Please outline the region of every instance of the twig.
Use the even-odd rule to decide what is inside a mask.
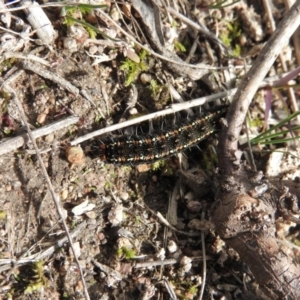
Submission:
[[[163,281],[166,289],[169,294],[170,299],[169,297],[169,299],[173,300],[177,300],[178,299],[176,294],[174,290],[174,286],[171,284],[170,284],[169,280],[168,280],[165,278],[163,278]]]
[[[201,300],[202,300],[203,297],[206,280],[206,276],[207,274],[206,269],[207,271],[206,257],[205,240],[204,231],[201,231],[201,237],[202,251],[203,259],[202,276],[202,281],[201,288],[198,299]],[[202,212],[201,217],[202,221],[204,218],[204,212]]]
[[[14,101],[17,106],[23,122],[25,125],[26,129],[36,151],[36,154],[38,159],[44,176],[55,205],[60,218],[62,223],[73,253],[75,261],[78,267],[83,286],[86,299],[90,299],[87,288],[84,278],[83,272],[77,257],[75,249],[66,223],[64,219],[63,214],[61,210],[58,197],[53,188],[51,181],[39,152],[39,150],[26,118],[23,108],[16,94],[14,89],[9,86],[4,86],[12,93]]]
[[[38,129],[32,131],[33,138],[37,138],[42,136],[47,135],[55,131],[60,130],[73,124],[77,123],[79,119],[79,117],[75,116],[70,116],[63,120],[60,120],[54,123],[50,124]],[[0,144],[0,155],[15,151],[18,148],[23,146],[28,140],[28,134],[23,134],[23,135],[15,137],[1,143]],[[5,85],[6,87],[9,85]]]
[[[176,226],[178,222],[177,216],[178,204],[178,198],[180,186],[180,180],[179,178],[176,182],[169,200],[167,216],[167,220],[174,226]]]
[[[165,61],[187,67],[192,68],[198,69],[217,70],[221,70],[228,69],[228,67],[212,67],[207,65],[201,64],[194,65],[180,62],[168,58],[164,56],[159,54],[152,50],[146,47],[137,41],[134,37],[129,34],[123,29],[114,21],[106,14],[100,9],[98,9],[98,12],[103,16],[108,19],[113,25],[127,37],[137,45],[143,49],[144,49],[150,53],[154,56],[159,58]],[[42,5],[39,6],[41,7],[62,7],[67,5],[68,6],[78,6],[78,3],[77,3],[65,1],[58,3],[50,2],[46,4]],[[13,11],[22,10],[30,7],[31,6],[27,4],[16,8],[7,9],[7,8],[4,9],[0,9],[0,13],[5,12],[9,12]]]
[[[172,14],[177,17],[183,22],[187,24],[201,33],[210,39],[215,43],[220,46],[221,50],[222,48],[224,49],[229,53],[230,51],[222,42],[221,40],[217,38],[217,37],[201,24],[204,27],[202,27],[198,24],[194,22],[190,19],[176,11],[174,8],[170,7],[166,7],[166,10]]]
[[[50,71],[43,68],[42,68],[36,64],[33,64],[27,61],[23,61],[23,68],[39,75],[44,78],[48,79],[54,82],[65,89],[77,96],[79,95],[80,91],[80,90],[62,77]]]
[[[94,265],[100,269],[105,273],[113,277],[117,280],[119,281],[122,280],[123,277],[121,273],[105,265],[100,263],[97,261],[93,259],[91,260]]]
[[[134,265],[134,268],[146,268],[158,266],[171,265],[178,263],[178,260],[176,259],[164,259],[166,260],[152,261],[139,262]]]
[[[10,269],[12,265],[17,266],[30,263],[30,262],[37,261],[44,259],[44,258],[52,255],[56,250],[60,248],[68,241],[68,237],[64,235],[64,237],[58,240],[55,245],[50,247],[46,250],[41,253],[34,254],[29,256],[26,256],[29,252],[33,250],[33,246],[19,259],[18,260],[10,259],[0,259],[0,272],[6,271],[6,270]],[[83,229],[86,225],[86,221],[84,221],[78,225],[70,234],[70,237],[73,238],[79,234]]]
[[[151,49],[150,49],[146,47],[142,44],[137,41],[134,37],[129,34],[113,20],[106,13],[100,9],[97,9],[97,12],[107,19],[120,31],[127,37],[137,45],[143,49],[150,53],[154,56],[170,63],[172,63],[185,67],[198,69],[213,70],[221,70],[228,69],[228,67],[212,67],[207,65],[201,64],[194,65],[185,63],[181,61],[180,62],[169,58],[163,55],[161,55]]]
[[[227,114],[228,127],[223,127],[220,135],[219,154],[220,170],[226,174],[231,174],[235,167],[233,162],[237,160],[236,153],[238,145],[238,138],[249,106],[255,93],[280,52],[283,46],[286,45],[291,36],[300,24],[300,0],[298,0],[288,12],[285,16],[272,36],[259,54],[253,65],[241,83],[234,97]]]
[[[156,213],[155,214],[152,210],[151,212],[155,215],[156,215],[161,222],[172,230],[178,233],[188,236],[193,237],[198,236],[201,234],[198,232],[188,232],[182,231],[177,229],[172,225],[164,218],[160,212]],[[206,230],[205,228],[202,230]]]
[[[232,90],[219,93],[209,96],[196,99],[182,103],[175,104],[171,105],[171,107],[164,110],[160,111],[130,120],[101,129],[88,134],[74,140],[70,144],[73,146],[78,144],[82,142],[103,134],[126,127],[152,119],[170,114],[193,107],[201,105],[208,102],[214,101],[221,98],[226,97],[231,97],[235,93],[237,89],[232,89]]]
[[[263,3],[265,9],[267,13],[268,19],[268,20],[270,23],[272,32],[274,32],[276,28],[275,22],[273,16],[271,9],[271,5],[270,5],[269,1],[264,0]],[[293,109],[292,112],[294,112],[298,111],[298,106],[293,88],[289,87],[287,90],[290,102]],[[283,72],[287,72],[288,69],[286,59],[282,53],[280,53],[279,56],[279,58]],[[295,117],[297,118],[298,122],[300,121],[300,116]],[[286,5],[289,10],[291,6],[292,5]]]
[[[10,58],[16,58],[20,59],[29,60],[35,61],[49,67],[50,65],[50,63],[44,59],[37,56],[29,53],[30,54],[25,54],[18,52],[5,52],[1,58],[0,61],[1,62]]]

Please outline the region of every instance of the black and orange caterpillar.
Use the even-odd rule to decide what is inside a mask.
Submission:
[[[125,136],[114,139],[104,141],[104,143],[100,145],[100,156],[103,161],[114,164],[132,164],[134,165],[146,163],[151,163],[166,158],[196,145],[201,141],[205,139],[211,134],[216,131],[215,123],[224,115],[227,110],[227,107],[222,107],[212,112],[199,114],[188,120],[180,121],[182,123],[167,127],[164,129],[150,133],[138,135]]]

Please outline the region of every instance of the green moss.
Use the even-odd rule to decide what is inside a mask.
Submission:
[[[122,62],[120,69],[124,71],[126,77],[125,82],[125,86],[128,86],[136,80],[139,75],[142,71],[146,71],[148,67],[146,62],[147,52],[147,51],[143,49],[139,54],[139,57],[140,61],[136,62],[128,58],[124,59],[126,60]]]
[[[239,43],[239,39],[242,33],[241,28],[240,30],[241,26],[240,21],[236,20],[231,23],[228,22],[226,26],[226,28],[227,30],[221,33],[220,38],[224,44],[224,45],[229,46],[232,48],[233,54],[235,56],[240,56],[241,52],[241,48]]]
[[[153,166],[150,168],[154,171],[156,171],[164,167],[166,164],[165,160],[160,160],[155,162],[151,165]]]
[[[174,47],[176,52],[186,52],[186,48],[183,44],[176,40],[174,42]]]
[[[264,121],[258,118],[254,118],[256,119],[248,119],[248,124],[250,128],[254,128],[261,127],[264,125]]]
[[[122,247],[117,250],[117,256],[120,258],[124,258],[128,260],[133,259],[136,255],[135,251],[133,249],[124,247]]]
[[[198,292],[196,291],[198,290],[196,285],[191,286],[188,290],[189,292],[190,293],[194,295]]]
[[[44,272],[44,262],[42,261],[37,261],[32,264],[32,269],[27,271],[30,273],[32,273],[28,280],[28,275],[27,274],[26,279],[21,279],[22,277],[26,278],[21,274],[23,273],[20,273],[19,280],[21,280],[27,283],[27,285],[24,291],[25,294],[31,294],[34,292],[39,292],[43,290],[44,288],[48,286],[48,279],[45,277]]]
[[[162,88],[162,85],[158,84],[156,80],[152,79],[150,82],[150,83],[149,87],[148,87],[151,92],[151,95],[154,99],[157,98]]]

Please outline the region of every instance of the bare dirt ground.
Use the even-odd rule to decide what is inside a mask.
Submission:
[[[103,8],[85,6],[47,5],[43,8],[53,27],[48,36],[38,35],[28,25],[28,11],[14,6],[0,6],[0,104],[1,119],[0,138],[0,299],[134,299],[275,299],[263,289],[253,270],[226,241],[213,216],[219,199],[215,193],[225,187],[219,183],[221,175],[218,171],[218,137],[221,126],[226,127],[226,119],[214,120],[214,133],[198,146],[190,148],[159,163],[139,164],[111,164],[104,160],[100,145],[107,145],[121,136],[142,136],[152,130],[160,132],[186,120],[191,114],[200,112],[199,107],[114,131],[85,141],[71,148],[72,141],[96,130],[162,110],[175,102],[183,102],[227,91],[237,87],[273,31],[271,23],[278,24],[289,9],[276,1],[271,2],[271,16],[266,14],[267,6],[238,1],[228,6],[229,1],[215,7],[211,1],[181,2],[156,6],[150,1],[131,1],[118,3],[105,2]],[[240,135],[239,145],[244,152],[243,161],[250,165],[247,137],[251,139],[288,116],[287,109],[293,113],[299,103],[299,84],[295,79],[294,86],[273,94],[270,103],[267,98],[267,89],[260,90],[253,101]],[[296,140],[289,142],[253,146],[253,156],[258,170],[263,170],[267,176],[297,181],[299,165],[295,148]],[[297,266],[299,259],[299,226],[285,207],[272,214],[280,251]],[[290,41],[268,74],[270,84],[279,79],[275,75],[291,72],[299,64],[294,43]],[[51,182],[59,206],[60,216],[30,136],[25,136],[27,125],[33,133],[62,120],[71,120],[69,125],[63,125],[36,138],[41,158]],[[221,105],[227,105],[232,98],[223,96],[211,104],[206,104],[204,110],[208,112]],[[261,215],[257,214],[241,221],[259,223]],[[297,218],[297,198],[288,197],[294,205],[293,217]],[[72,248],[62,221],[66,224],[72,240]],[[26,119],[22,119],[18,104],[22,106]],[[20,146],[13,138],[22,136]],[[270,115],[268,123],[264,121],[266,113]],[[278,149],[276,158],[269,154]],[[278,203],[268,198],[274,208]],[[291,125],[297,125],[296,118],[291,120]],[[292,137],[288,129],[284,137]],[[202,63],[199,69],[190,66]],[[188,24],[183,16],[194,23]],[[249,244],[249,251],[256,247]],[[145,53],[141,46],[149,49]],[[251,232],[255,242],[255,233]]]

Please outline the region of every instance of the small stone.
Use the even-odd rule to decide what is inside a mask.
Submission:
[[[45,142],[49,144],[51,144],[53,142],[54,138],[54,134],[50,134],[45,137]]]
[[[141,173],[146,172],[150,170],[151,166],[150,164],[139,164],[136,168],[139,173]]]
[[[133,249],[133,246],[129,239],[128,239],[124,237],[120,237],[117,241],[117,245],[118,249],[125,248],[129,249]]]
[[[17,189],[21,187],[22,183],[20,181],[16,180],[12,182],[12,185],[13,189]]]
[[[181,265],[183,270],[185,273],[189,272],[192,266],[192,259],[186,256],[183,256],[181,260],[180,261],[180,265]]]
[[[63,42],[64,48],[68,50],[72,53],[77,51],[78,49],[77,43],[75,39],[67,37],[63,39]]]
[[[90,48],[89,46],[89,54],[93,55],[98,52],[98,47],[94,45],[93,44]]]
[[[73,249],[74,247],[76,257],[79,257],[81,253],[80,243],[78,242],[73,242]],[[70,253],[71,253],[75,254],[72,252],[72,249],[70,249]]]
[[[94,211],[89,211],[84,214],[90,219],[95,219],[96,217],[96,215]]]
[[[47,114],[43,113],[42,113],[40,114],[39,114],[37,118],[37,122],[40,124],[44,124],[46,120]]]
[[[166,256],[166,252],[164,248],[161,248],[156,255],[157,258],[161,260],[164,260]]]
[[[147,84],[152,80],[152,76],[150,74],[144,73],[140,75],[140,79],[142,83],[142,84],[146,85]]]
[[[171,239],[168,243],[167,248],[169,252],[169,253],[173,253],[177,251],[178,247],[176,243],[172,240]]]
[[[108,215],[108,219],[112,225],[112,226],[116,226],[120,224],[122,222],[123,218],[123,206],[121,205],[117,205],[115,206],[114,207],[113,206]]]
[[[123,201],[127,201],[129,198],[129,194],[126,192],[122,192],[120,195],[120,197]]]
[[[123,4],[122,7],[122,11],[127,18],[130,18],[131,16],[131,5],[127,3],[128,4]]]
[[[130,108],[128,112],[129,112],[130,115],[134,115],[138,114],[138,110],[135,108]]]
[[[77,164],[79,165],[83,163],[84,161],[84,155],[83,150],[79,147],[75,146],[73,147],[68,147],[67,150],[67,158],[69,162],[73,164]]]
[[[68,190],[63,190],[61,193],[61,198],[62,200],[66,200],[68,196]]]
[[[188,210],[194,213],[196,213],[200,212],[202,208],[202,204],[201,203],[197,201],[191,200],[192,201],[188,201],[187,206]]]
[[[157,182],[158,179],[156,175],[153,175],[152,177],[152,181],[155,182]]]
[[[94,211],[89,211],[91,212],[86,212],[85,215],[90,219],[95,219],[96,217],[96,215]]]
[[[112,8],[110,12],[110,15],[113,20],[117,22],[118,20],[119,22],[120,16],[119,12],[115,6],[113,7]]]
[[[138,64],[139,62],[140,64],[140,58],[135,52],[135,51],[129,48],[124,51],[124,55],[133,61]]]
[[[86,200],[85,201],[76,206],[72,209],[72,213],[76,216],[77,216],[81,215],[85,213],[93,210],[95,206],[96,205],[88,202],[90,201]]]

